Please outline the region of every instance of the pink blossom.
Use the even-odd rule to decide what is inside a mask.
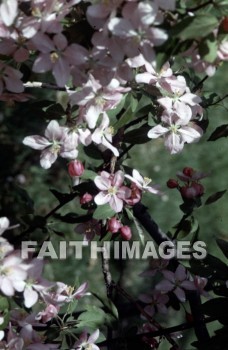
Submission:
[[[99,337],[99,331],[97,328],[97,330],[88,337],[88,336],[87,332],[83,332],[73,346],[73,349],[76,350],[90,349],[91,350],[100,350],[100,348],[96,345],[94,344]]]
[[[146,72],[137,74],[136,75],[135,79],[137,83],[154,84],[155,84],[158,86],[160,86],[160,81],[161,83],[163,82],[167,79],[165,78],[170,78],[173,74],[172,70],[170,67],[169,63],[164,64],[159,73],[157,73],[153,66],[147,62],[145,60],[145,64]]]
[[[160,291],[163,292],[168,292],[172,291],[177,297],[181,302],[185,302],[186,298],[184,290],[195,290],[196,288],[193,281],[190,281],[187,273],[185,268],[181,265],[179,265],[176,270],[175,273],[171,271],[167,270],[163,270],[162,273],[165,278],[155,286],[155,289]]]
[[[142,196],[142,192],[137,186],[134,182],[132,182],[130,187],[131,191],[131,196],[129,198],[125,199],[125,201],[128,205],[132,206],[139,202],[140,201]]]
[[[84,194],[83,195],[80,199],[80,203],[81,205],[91,202],[91,201],[93,198],[93,196],[87,192]]]
[[[152,128],[148,133],[148,137],[154,139],[159,138],[157,137],[163,136],[165,140],[165,147],[169,150],[171,154],[175,154],[182,151],[185,143],[190,143],[198,141],[203,134],[203,130],[199,126],[192,122],[190,122],[190,116],[186,114],[186,117],[179,118],[178,114],[172,113],[168,114],[166,111],[161,118],[164,126],[158,125]]]
[[[209,297],[209,293],[208,292],[204,290],[205,286],[207,285],[208,279],[204,277],[202,277],[195,275],[194,278],[194,283],[196,287],[200,294],[206,297]]]
[[[176,175],[181,181],[186,182],[194,181],[198,181],[210,175],[208,174],[210,173],[200,172],[188,167],[185,167],[182,172],[180,171],[177,172]]]
[[[115,147],[111,144],[112,140],[112,136],[114,132],[114,131],[113,127],[109,126],[109,119],[106,113],[103,113],[102,116],[102,120],[98,128],[96,128],[92,135],[92,139],[97,145],[101,144],[112,151],[115,156],[117,157],[119,156],[119,152],[116,147]]]
[[[101,172],[100,176],[95,177],[94,181],[96,185],[101,192],[95,196],[94,200],[97,205],[102,205],[108,203],[115,212],[119,212],[122,211],[123,205],[123,201],[128,198],[129,198],[131,194],[131,190],[125,186],[122,186],[124,179],[124,173],[120,170],[113,175],[112,175],[105,171]]]
[[[101,225],[95,218],[84,223],[81,223],[76,226],[74,230],[76,233],[83,234],[84,236],[84,242],[90,242],[97,234],[99,237],[101,230]]]
[[[106,2],[96,3],[88,7],[86,14],[87,19],[90,24],[97,29],[100,28],[104,28],[104,26],[110,15],[111,16],[115,12],[117,8],[123,1],[124,0],[110,0]]]
[[[24,138],[23,143],[24,144],[32,148],[37,150],[41,150],[40,165],[45,169],[49,169],[56,160],[59,155],[64,158],[73,159],[77,157],[78,153],[76,148],[78,144],[78,140],[76,135],[69,133],[69,128],[59,126],[58,121],[52,120],[48,125],[45,131],[45,137],[37,135],[29,136]]]
[[[24,93],[13,94],[15,93],[8,93],[6,92],[1,95],[0,96],[0,101],[2,101],[6,102],[7,106],[11,107],[14,106],[15,102],[25,102],[35,97],[30,94]]]
[[[36,319],[38,320],[42,320],[43,323],[47,323],[48,322],[56,316],[57,316],[58,313],[60,308],[59,306],[55,306],[51,304],[49,304],[45,309],[37,314]]]
[[[57,85],[62,87],[66,84],[70,77],[70,66],[76,64],[77,59],[77,45],[73,44],[69,45],[65,36],[61,33],[54,35],[53,40],[52,40],[45,34],[39,32],[31,39],[36,48],[41,52],[37,59],[35,61],[33,67],[33,71],[39,73],[43,73],[51,70],[55,78]]]
[[[166,294],[162,294],[160,291],[156,291],[156,290],[152,292],[151,295],[143,294],[139,295],[139,300],[143,302],[144,303],[148,304],[144,309],[144,310],[148,315],[153,316],[156,312],[164,314],[167,313],[167,308],[165,304],[167,304],[169,300],[169,298]]]
[[[158,273],[162,271],[168,266],[169,262],[169,260],[161,259],[151,259],[149,263],[149,269],[146,270],[139,274],[141,275],[138,276],[145,277],[152,277],[156,275]]]
[[[112,218],[108,220],[107,226],[107,230],[111,232],[112,233],[117,233],[122,226],[122,224],[119,220],[114,217],[112,217]]]
[[[43,260],[37,259],[33,259],[33,261],[28,265],[26,282],[25,285],[24,291],[23,293],[25,306],[28,308],[32,307],[38,300],[39,296],[40,293],[47,288],[53,285],[53,283],[49,282],[42,278],[41,274],[42,275],[44,263]]]
[[[56,285],[49,290],[42,291],[42,296],[44,300],[47,304],[51,304],[57,307],[62,305],[65,303],[69,303],[73,301],[75,299],[79,299],[85,295],[88,288],[88,283],[86,282],[81,285],[76,289],[61,282],[57,282]]]
[[[29,59],[29,49],[27,46],[26,39],[17,35],[14,36],[14,37],[2,39],[0,43],[0,52],[1,54],[9,56],[13,56],[14,60],[17,62],[23,62]]]
[[[24,342],[22,338],[15,332],[10,324],[8,333],[7,334],[7,341],[1,341],[0,343],[0,347],[1,349],[14,350],[23,350],[24,346]]]
[[[121,100],[123,96],[122,92],[126,92],[130,90],[130,88],[124,88],[119,86],[119,82],[115,79],[113,79],[108,86],[104,87],[91,75],[90,74],[88,81],[83,87],[81,91],[75,92],[73,93],[69,91],[68,92],[70,96],[70,101],[72,105],[78,104],[76,105],[82,106],[80,110],[80,116],[83,117],[88,124],[89,128],[94,129],[100,114],[105,111],[115,108]]]
[[[139,170],[133,169],[132,176],[128,175],[125,175],[125,177],[129,179],[142,191],[147,192],[147,191],[154,194],[160,194],[160,191],[156,188],[159,186],[148,186],[151,182],[152,181],[151,179],[146,177],[142,177],[138,171]]]
[[[162,88],[170,96],[163,97],[158,99],[158,102],[169,112],[173,110],[180,118],[185,118],[185,116],[192,114],[194,117],[197,113],[201,115],[203,111],[201,106],[198,104],[202,101],[200,97],[195,94],[191,93],[189,88],[187,86],[185,78],[182,76],[173,76],[171,77],[159,82]]]
[[[120,227],[120,231],[121,237],[125,240],[130,240],[132,237],[132,233],[130,227],[126,225]]]

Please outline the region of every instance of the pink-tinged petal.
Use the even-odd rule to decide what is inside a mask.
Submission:
[[[65,50],[64,55],[69,63],[75,65],[82,65],[86,63],[89,55],[87,50],[82,46],[77,44],[72,44]]]
[[[177,134],[172,132],[173,133],[169,133],[171,134],[166,135],[164,145],[165,143],[165,147],[169,150],[171,154],[175,154],[181,152],[183,149],[184,145],[184,141],[182,139],[181,141],[180,135]]]
[[[11,55],[15,50],[17,46],[16,46],[15,42],[11,39],[4,39],[6,38],[2,39],[2,42],[0,42],[0,53],[4,55]]]
[[[28,146],[34,149],[39,150],[43,150],[51,144],[46,138],[38,135],[33,135],[35,136],[28,136],[24,138],[23,143],[23,144]]]
[[[99,333],[100,333],[98,328],[95,332],[90,335],[88,339],[88,343],[94,343],[99,337]]]
[[[106,191],[104,190],[108,190],[111,186],[111,182],[108,177],[106,177],[102,176],[102,173],[101,176],[100,176],[95,177],[94,181],[96,186],[101,190]]]
[[[55,47],[52,40],[49,37],[49,36],[41,32],[38,32],[31,40],[32,42],[39,51],[45,54],[49,53],[55,50]]]
[[[0,220],[0,235],[9,227],[10,223],[7,217],[1,217]]]
[[[58,156],[57,153],[52,152],[50,149],[46,149],[48,150],[43,150],[40,157],[40,161],[41,167],[43,167],[45,169],[49,169],[56,160]]]
[[[174,291],[174,293],[177,297],[179,300],[179,301],[184,302],[186,301],[186,298],[185,293],[181,288],[177,287]]]
[[[113,183],[113,186],[119,187],[123,184],[124,180],[124,175],[123,171],[119,170],[115,173],[112,183]]]
[[[186,93],[180,97],[180,100],[185,103],[190,104],[188,105],[193,106],[202,102],[202,99],[198,96],[194,94],[190,93]]]
[[[11,26],[16,18],[18,11],[18,1],[16,0],[5,0],[1,3],[0,7],[0,11],[1,19],[6,26]]]
[[[140,174],[138,170],[134,169],[133,170],[132,174],[134,179],[139,183],[142,184],[144,183],[144,179]]]
[[[45,134],[46,138],[50,140],[50,141],[61,140],[61,139],[63,135],[64,129],[58,125],[60,124],[55,120],[51,120],[53,121],[50,121],[45,131]]]
[[[162,193],[159,189],[160,186],[159,185],[156,185],[152,186],[147,186],[146,189],[147,191],[153,194],[161,195]]]
[[[155,289],[163,292],[168,292],[172,290],[173,290],[174,286],[175,285],[170,282],[171,281],[166,280],[162,280],[162,281],[158,283],[155,287]]]
[[[98,205],[102,205],[108,203],[109,203],[110,199],[110,195],[108,194],[103,193],[105,192],[101,192],[97,194],[94,198],[95,203]]]
[[[74,294],[74,297],[77,298],[82,296],[83,295],[84,295],[88,288],[88,283],[86,282],[81,285],[79,287]]]
[[[51,61],[50,56],[49,54],[40,54],[36,60],[35,61],[33,65],[32,70],[37,73],[43,73],[48,71],[51,70],[53,65]]]
[[[151,37],[151,40],[155,46],[159,46],[163,44],[168,38],[168,36],[166,32],[162,29],[156,28],[157,27],[152,27],[148,29]]]
[[[91,350],[100,350],[100,349],[97,345],[93,344],[91,344]]]
[[[182,281],[186,279],[187,275],[186,274],[186,268],[184,266],[180,265],[179,264],[175,272],[175,277],[178,281]]]
[[[29,56],[29,51],[25,48],[21,47],[15,52],[13,58],[14,56],[15,61],[21,63],[19,62],[24,62],[24,61],[28,60]]]
[[[70,75],[70,69],[69,65],[66,60],[65,60],[61,57],[59,57],[53,68],[52,73],[55,78],[57,85],[61,87],[64,87],[69,79]]]
[[[127,20],[123,18],[119,18],[115,17],[110,20],[108,24],[108,28],[112,33],[112,34],[122,38],[127,38],[132,37],[137,35],[131,23]]]
[[[186,281],[188,280],[184,281],[180,284],[181,288],[183,288],[187,290],[195,290],[197,289],[193,281]]]
[[[140,2],[138,5],[137,14],[140,18],[141,23],[146,26],[147,26],[151,25],[154,21],[157,15],[158,7],[156,2],[151,3],[144,1],[146,2]]]
[[[137,187],[141,189],[142,187],[142,185],[133,177],[129,175],[125,175],[126,179],[127,178],[137,185]]]
[[[60,34],[56,34],[53,38],[53,41],[55,45],[58,49],[62,51],[63,50],[67,47],[68,43],[66,38],[62,33],[58,33]]]
[[[4,79],[4,80],[6,87],[7,90],[12,92],[19,93],[23,92],[24,91],[24,87],[22,81],[19,80],[15,77],[11,76],[9,77],[5,76]]]
[[[98,144],[100,144],[102,141],[103,135],[102,130],[99,129],[101,128],[98,128],[93,132],[92,137],[92,141],[93,141]]]
[[[152,75],[153,74],[147,73],[139,73],[141,74],[137,74],[135,78],[136,82],[139,83],[151,84],[155,83],[158,79],[157,77]]]
[[[29,308],[33,306],[38,300],[38,293],[31,288],[33,287],[26,287],[23,294],[24,296],[24,303],[27,308]]]
[[[109,202],[110,207],[117,213],[122,211],[123,207],[123,200],[119,198],[115,195],[112,195]]]
[[[67,150],[65,149],[66,150],[61,150],[60,155],[63,158],[70,159],[74,159],[78,157],[78,150],[76,149]]]
[[[148,133],[147,136],[150,138],[155,139],[167,133],[168,131],[168,129],[160,125],[157,125],[151,129]]]
[[[161,104],[164,108],[168,110],[168,111],[172,109],[172,99],[168,97],[163,97],[158,99],[159,104]],[[161,86],[161,83],[160,84]]]
[[[102,144],[107,148],[111,150],[116,157],[120,156],[119,155],[119,152],[117,148],[115,147],[109,142],[107,140],[104,136],[102,139]]]
[[[131,197],[132,192],[131,189],[125,186],[121,186],[118,191],[117,194],[118,198],[125,200]]]
[[[89,129],[81,130],[83,129],[78,129],[79,139],[79,140],[83,145],[87,146],[92,143],[91,133]]]
[[[166,280],[167,280],[173,283],[174,285],[175,283],[175,276],[173,272],[168,270],[163,270],[162,273]]]
[[[96,124],[100,114],[104,111],[103,110],[102,106],[101,106],[97,104],[91,104],[87,109],[86,107],[86,112],[84,116],[87,123],[88,123],[88,127],[91,129],[95,128]]]
[[[184,142],[191,143],[197,141],[203,135],[203,131],[200,127],[196,125],[192,125],[192,127],[188,126],[183,126],[180,130],[179,128],[179,133],[181,133],[182,139]]]
[[[5,277],[4,278],[3,276],[2,281],[0,285],[0,289],[2,290],[3,294],[5,294],[7,296],[13,296],[14,294],[14,290],[12,284],[12,283],[9,278]]]
[[[103,19],[107,17],[110,13],[110,8],[106,3],[102,4],[103,3],[99,4],[95,4],[91,6],[88,7],[87,12],[87,16]]]
[[[173,107],[174,107],[174,111],[183,121],[184,122],[180,124],[182,125],[187,124],[190,120],[192,116],[192,111],[190,107],[184,103],[180,101],[175,101]]]

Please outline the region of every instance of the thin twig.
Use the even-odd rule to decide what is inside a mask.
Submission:
[[[187,8],[186,11],[187,12],[194,12],[199,10],[202,9],[202,8],[208,6],[206,5],[214,4],[214,1],[212,0],[210,0],[206,2],[195,7],[191,8]]]
[[[56,85],[47,83],[39,82],[30,82],[30,81],[23,84],[25,88],[37,88],[48,89],[60,91],[65,91],[70,90],[74,91],[75,89],[70,88],[66,86],[64,87],[60,87]]]

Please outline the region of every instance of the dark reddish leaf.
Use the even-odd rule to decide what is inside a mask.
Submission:
[[[205,203],[205,205],[208,205],[213,203],[220,199],[226,192],[228,190],[225,190],[217,192],[210,196],[208,198]]]
[[[209,141],[214,141],[218,139],[223,137],[227,137],[228,135],[228,124],[223,124],[225,125],[222,125],[216,128],[214,132],[211,134],[208,140]]]

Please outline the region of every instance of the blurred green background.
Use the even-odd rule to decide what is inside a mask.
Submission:
[[[37,114],[37,110],[29,103],[23,103],[10,107],[1,101],[0,120],[1,198],[1,211],[0,215],[9,217],[12,225],[21,222],[21,216],[31,214],[32,200],[34,204],[35,215],[45,215],[59,203],[49,191],[49,187],[68,193],[71,180],[67,173],[65,161],[60,159],[48,171],[41,168],[39,164],[39,153],[23,145],[22,141],[25,136],[36,134],[42,135],[46,125],[45,115]],[[144,194],[143,201],[148,208],[151,214],[163,231],[167,232],[180,220],[182,215],[179,206],[182,202],[179,193],[166,187],[166,181],[170,178],[175,178],[175,173],[187,166],[203,172],[210,172],[209,176],[202,181],[205,188],[205,199],[214,193],[228,188],[228,178],[227,174],[228,164],[227,149],[228,141],[225,137],[213,142],[207,142],[208,138],[217,126],[228,123],[227,113],[228,101],[224,100],[221,104],[211,107],[207,111],[210,123],[206,133],[198,144],[186,145],[182,153],[172,156],[165,150],[162,139],[151,141],[143,145],[135,146],[130,152],[130,158],[123,164],[137,169],[145,176],[152,178],[155,185],[159,183],[164,194],[161,198],[148,194]],[[106,294],[101,267],[100,260],[91,260],[87,251],[82,261],[70,257],[65,261],[53,261],[46,266],[46,275],[49,279],[62,281],[74,286],[87,280],[90,284],[90,289],[100,295]],[[221,254],[215,243],[215,238],[227,239],[228,215],[228,195],[226,194],[217,202],[209,206],[203,206],[195,211],[195,216],[200,225],[199,239],[206,242],[210,253],[221,257]],[[138,260],[133,261],[116,262],[111,265],[111,271],[115,280],[119,279],[128,292],[136,298],[140,292],[149,291],[152,287],[150,280],[138,276],[147,266],[147,262]],[[227,83],[225,79],[228,64],[224,64],[213,77],[205,82],[204,91],[215,92],[220,96],[226,95]],[[51,217],[48,224],[51,228],[64,233],[68,239],[81,239],[81,236],[74,231],[75,225],[64,225]],[[178,319],[175,311],[170,311],[168,316],[161,318],[164,325],[174,325],[184,320]],[[37,102],[41,99],[55,99],[53,92],[36,90]],[[62,214],[69,212],[78,212],[79,206],[78,200],[74,200],[61,211]],[[187,340],[188,333],[184,333],[182,349],[186,350],[192,348],[184,345]],[[33,236],[38,239],[45,234],[41,230],[37,229]],[[64,239],[54,234],[52,240],[56,246],[58,241]],[[8,231],[9,237],[20,233]],[[138,239],[137,232],[134,228],[134,238]],[[134,325],[133,319],[128,326]],[[58,94],[58,99],[62,100],[62,96]],[[90,297],[85,301],[90,303]],[[166,349],[166,345],[160,349]]]

